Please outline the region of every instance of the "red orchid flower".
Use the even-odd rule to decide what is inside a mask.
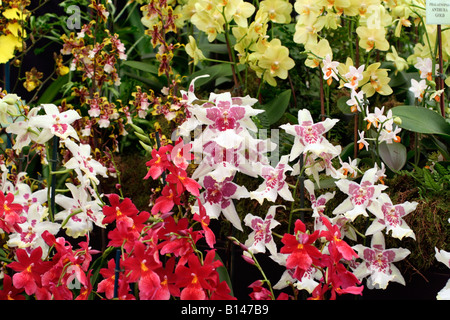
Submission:
[[[165,186],[164,187],[159,198],[157,198],[153,207],[152,208],[151,212],[154,216],[155,215],[159,213],[165,214],[172,210],[173,206],[176,205],[180,205],[181,203],[180,198],[176,191],[176,186],[172,184]]]
[[[189,151],[193,148],[191,143],[185,144],[184,143],[181,137],[177,140],[177,141],[170,154],[170,157],[174,165],[179,168],[185,171],[189,164],[188,160],[189,161],[190,161],[194,159],[194,155]]]
[[[170,253],[171,253],[180,258],[178,264],[185,264],[189,255],[193,252],[193,247],[202,236],[201,231],[193,231],[193,229],[188,227],[189,222],[187,218],[180,219],[177,223],[173,217],[168,217],[165,222],[164,226],[158,230],[158,237],[161,241],[158,246],[160,250],[160,254],[164,255]]]
[[[11,192],[6,195],[6,198],[2,191],[0,194],[0,229],[4,230],[5,232],[10,233],[15,232],[15,231],[19,232],[22,230],[18,224],[25,222],[28,219],[24,216],[20,216],[23,209],[22,205],[14,203],[14,196]]]
[[[47,263],[42,261],[42,247],[38,247],[32,251],[30,255],[23,249],[18,249],[16,252],[17,257],[17,261],[8,264],[8,267],[12,269],[17,272],[13,276],[13,286],[19,289],[24,287],[26,294],[31,295],[36,292],[37,288],[41,286],[41,276],[47,269]]]
[[[119,220],[124,219],[130,228],[134,223],[133,219],[137,215],[139,211],[129,198],[125,198],[121,203],[118,194],[109,194],[107,196],[110,203],[110,206],[105,205],[103,208],[103,212],[105,216],[102,222],[104,224],[108,224]]]
[[[172,166],[168,159],[168,155],[172,150],[174,146],[169,145],[159,148],[159,150],[153,149],[151,155],[152,159],[146,162],[146,166],[149,167],[149,170],[144,178],[144,179],[148,179],[150,177],[155,180],[168,168]]]
[[[284,245],[280,250],[280,253],[290,253],[286,261],[286,269],[295,269],[294,277],[300,280],[304,272],[314,263],[318,264],[322,255],[320,251],[316,247],[312,245],[315,242],[319,235],[319,231],[315,231],[311,234],[306,234],[306,227],[301,220],[297,220],[295,223],[294,235],[288,234],[284,235],[281,241]]]
[[[210,219],[208,215],[206,214],[206,210],[202,203],[201,202],[198,198],[199,213],[195,213],[193,219],[196,221],[200,222],[201,225],[204,232],[206,241],[208,245],[212,248],[213,248],[216,241],[215,235],[213,231],[209,228]]]
[[[10,276],[6,274],[5,273],[3,280],[3,288],[0,292],[0,300],[25,300],[25,296],[24,296],[20,294],[24,291],[21,287],[20,289],[12,285],[12,280]]]
[[[358,258],[358,256],[354,250],[343,240],[341,238],[341,234],[339,226],[331,224],[327,217],[321,215],[321,219],[325,226],[327,227],[328,231],[321,231],[320,237],[324,237],[330,242],[329,246],[333,246],[342,254],[343,258],[347,260],[351,260],[354,258]]]
[[[202,264],[195,253],[191,253],[188,258],[188,267],[184,265],[178,265],[174,273],[178,276],[177,286],[185,288],[181,291],[180,298],[182,300],[204,300],[208,297],[206,290],[213,290],[218,283],[219,279],[216,269],[222,265],[219,260],[214,260],[215,256],[215,250],[211,250],[207,254]]]
[[[180,195],[186,190],[193,195],[198,197],[200,193],[199,194],[199,189],[201,188],[200,184],[192,178],[188,177],[186,171],[185,171],[178,168],[172,172],[168,175],[166,180],[167,182],[175,184],[177,188],[178,195]]]

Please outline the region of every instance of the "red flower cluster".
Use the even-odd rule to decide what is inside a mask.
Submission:
[[[98,285],[97,293],[104,293],[107,299],[114,298],[115,288],[117,292],[117,298],[127,300],[136,298],[130,291],[130,287],[135,286],[139,293],[139,299],[147,300],[151,299],[164,300],[176,297],[183,299],[232,299],[229,288],[226,282],[220,280],[217,270],[223,264],[215,258],[215,250],[209,250],[204,259],[196,248],[196,244],[204,235],[204,230],[195,231],[189,224],[188,218],[182,218],[177,221],[170,215],[163,219],[158,219],[152,224],[143,224],[149,219],[150,214],[144,211],[139,213],[135,206],[129,199],[124,199],[121,203],[116,195],[109,195],[110,205],[103,208],[106,222],[115,219],[116,228],[109,232],[109,246],[122,247],[122,252],[118,266],[114,259],[108,260],[108,267],[99,270],[103,278]],[[118,280],[116,271],[117,266],[120,270]]]
[[[314,290],[310,299],[325,299],[325,294],[330,293],[329,299],[336,300],[336,294],[362,294],[363,287],[355,275],[347,269],[343,262],[347,261],[351,261],[354,257],[358,257],[354,250],[342,239],[338,226],[332,225],[326,216],[320,218],[328,230],[316,230],[310,234],[307,232],[305,224],[298,219],[295,224],[294,235],[290,234],[285,234],[281,240],[284,245],[279,252],[289,254],[286,261],[286,268],[294,270],[293,277],[299,280],[301,280],[306,271],[312,266],[322,271],[323,277],[318,285]],[[319,250],[315,243],[319,240],[324,241],[323,248],[327,247],[327,250]]]
[[[151,177],[155,180],[162,176],[167,174],[166,179],[167,184],[164,186],[160,197],[156,200],[151,212],[154,215],[161,213],[162,215],[169,213],[175,205],[181,205],[181,195],[186,191],[194,196],[198,197],[201,186],[193,179],[188,176],[186,170],[189,161],[193,160],[193,155],[189,152],[191,148],[191,144],[184,144],[181,138],[176,141],[175,146],[169,145],[163,146],[158,150],[152,149],[152,159],[145,164],[149,167],[148,172],[144,179]]]
[[[41,234],[47,245],[52,246],[56,251],[51,260],[43,260],[43,252],[41,247],[38,247],[32,251],[30,255],[23,249],[16,249],[17,261],[6,265],[16,272],[12,277],[12,282],[14,289],[12,289],[9,276],[4,276],[7,280],[7,284],[0,293],[0,297],[17,300],[23,299],[23,295],[18,295],[24,292],[28,295],[35,295],[36,299],[41,300],[48,300],[52,299],[57,300],[83,300],[87,299],[92,290],[90,279],[92,270],[89,270],[90,264],[92,260],[92,255],[99,252],[90,249],[87,242],[80,242],[80,249],[74,250],[71,244],[62,237],[56,238],[47,231]],[[79,289],[79,293],[75,298],[71,289],[75,288]]]

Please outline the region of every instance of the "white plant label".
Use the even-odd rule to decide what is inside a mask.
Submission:
[[[426,0],[426,24],[445,25],[450,25],[450,0]]]

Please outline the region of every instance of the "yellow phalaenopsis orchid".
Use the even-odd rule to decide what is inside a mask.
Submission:
[[[251,3],[240,0],[229,0],[226,5],[224,11],[225,17],[229,23],[232,19],[239,27],[248,27],[248,18],[253,15],[256,9]]]
[[[380,69],[381,63],[377,62],[378,63],[371,64],[363,73],[363,78],[360,84],[363,85],[362,88],[368,98],[372,96],[376,93],[383,95],[389,95],[393,93],[392,89],[389,85],[390,79],[388,76],[388,69]]]
[[[269,20],[275,23],[291,23],[291,14],[293,7],[288,1],[282,0],[264,0],[260,2],[260,6],[258,12],[260,14],[266,14]]]
[[[312,43],[308,44],[304,47],[307,52],[307,58],[305,62],[305,65],[311,68],[315,68],[320,66],[322,62],[322,61],[328,54],[331,58],[332,56],[332,50],[329,43],[327,39],[323,39],[316,43]]]
[[[391,46],[391,50],[392,52],[387,53],[386,56],[386,60],[388,61],[392,61],[396,67],[395,75],[396,74],[400,71],[400,72],[407,69],[408,68],[408,64],[406,60],[398,55],[396,48],[393,46]]]
[[[189,42],[185,47],[186,53],[194,60],[189,63],[194,63],[194,65],[197,65],[199,61],[201,61],[205,59],[205,56],[204,56],[202,51],[198,48],[195,38],[193,36],[189,36]]]
[[[364,49],[368,52],[373,49],[377,49],[383,51],[389,50],[389,43],[386,39],[386,30],[383,28],[370,28],[363,26],[361,26],[356,29],[356,33],[358,34],[359,38],[359,46]]]
[[[262,73],[257,71],[257,73],[260,77],[263,73],[263,79],[273,86],[276,86],[276,82],[275,77],[286,79],[288,75],[288,70],[292,69],[295,65],[294,60],[289,57],[289,49],[281,44],[281,41],[278,39],[272,39],[268,45],[264,52],[258,55],[258,66],[263,70]]]
[[[318,17],[315,21],[311,21],[311,19],[303,20],[301,15],[295,27],[295,32],[293,38],[294,42],[306,45],[312,44],[317,42],[318,38],[318,33],[324,28],[326,21],[326,17],[322,16]]]
[[[323,7],[318,4],[316,0],[297,0],[294,5],[295,12],[296,11],[299,15],[299,20],[301,19],[302,20],[304,24],[309,24],[314,22],[321,13],[323,9]]]

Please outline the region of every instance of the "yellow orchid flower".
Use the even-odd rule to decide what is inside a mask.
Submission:
[[[217,35],[224,31],[224,27],[225,21],[222,14],[217,10],[209,11],[201,10],[201,6],[193,16],[192,15],[191,21],[199,30],[205,32],[208,37],[208,41],[212,42],[216,39]]]
[[[227,21],[231,21],[233,19],[236,24],[241,27],[247,27],[248,23],[247,19],[252,16],[256,9],[251,3],[240,0],[229,0],[225,6],[225,10],[224,11]]]
[[[22,37],[26,37],[26,32],[22,26],[17,22],[8,22],[6,26],[6,29],[12,34],[16,37],[18,38]]]
[[[300,18],[297,22],[295,29],[294,37],[293,38],[294,42],[306,45],[312,43],[316,43],[318,39],[318,34],[324,27],[327,19],[323,16],[319,16],[315,21],[306,20],[308,21],[302,21]]]
[[[328,9],[333,9],[333,7],[337,10],[345,8],[350,6],[351,4],[350,0],[318,0],[317,3],[322,6],[324,6]]]
[[[330,45],[329,44],[328,40],[324,39],[323,39],[316,43],[312,43],[305,45],[305,49],[308,53],[307,58],[305,62],[305,65],[311,68],[315,68],[320,66],[322,64],[322,60],[328,55],[332,56],[332,50]]]
[[[368,52],[375,48],[382,51],[386,51],[389,50],[389,43],[386,39],[386,30],[383,28],[370,28],[363,26],[361,26],[356,29],[356,32],[360,38],[359,42],[359,46],[364,49]]]
[[[26,72],[25,71],[26,76],[26,80],[23,85],[26,90],[30,92],[37,88],[41,83],[40,79],[44,76],[42,72],[38,72],[36,68],[34,66],[30,71]]]
[[[268,19],[275,23],[291,23],[291,14],[293,7],[288,1],[282,0],[264,0],[260,2],[259,13],[267,13]]]
[[[21,50],[22,48],[22,40],[16,37],[12,34],[8,34],[6,35],[1,35],[0,38],[0,64],[2,64],[7,63],[10,59],[14,57],[15,48]]]
[[[324,6],[320,6],[317,2],[317,0],[297,0],[294,4],[294,8],[295,10],[301,17],[305,21],[309,19],[315,20],[321,13]]]
[[[365,17],[370,11],[369,7],[373,6],[377,6],[381,4],[380,0],[350,0],[350,6],[344,8],[344,14],[348,16],[358,16]]]
[[[16,8],[8,8],[3,11],[2,14],[6,19],[11,20],[20,20],[25,21],[27,18],[28,14],[25,12]]]
[[[340,14],[329,11],[324,17],[325,17],[325,20],[324,27],[328,29],[332,29],[334,30],[341,26],[340,24],[341,16]]]
[[[397,74],[400,70],[400,72],[407,69],[408,68],[408,64],[406,60],[398,55],[398,54],[394,46],[391,46],[391,48],[392,52],[387,53],[386,58],[387,61],[393,61],[396,68],[395,74]]]
[[[289,57],[289,49],[281,44],[281,41],[278,39],[274,39],[270,41],[268,46],[264,52],[260,57],[258,64],[258,66],[264,70],[264,74],[263,79],[273,86],[276,86],[276,82],[275,77],[286,79],[288,75],[288,70],[292,69],[295,65],[294,60]]]
[[[193,60],[194,65],[197,65],[199,61],[201,61],[205,59],[205,57],[202,52],[197,46],[197,44],[195,39],[193,36],[189,36],[189,42],[185,47],[186,52]],[[193,61],[189,62],[192,63],[192,62]]]
[[[361,81],[362,89],[365,93],[368,98],[372,96],[376,93],[383,95],[389,95],[393,93],[392,89],[389,85],[390,79],[388,76],[388,69],[378,69],[382,64],[378,62],[370,65],[363,73],[363,78]]]

